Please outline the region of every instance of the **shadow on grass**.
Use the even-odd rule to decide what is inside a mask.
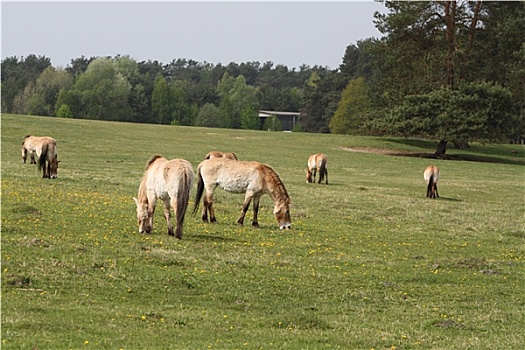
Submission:
[[[505,158],[505,155],[499,156],[476,155],[470,154],[447,154],[443,157],[438,157],[432,152],[413,152],[393,151],[387,155],[434,159],[438,159],[460,161],[467,161],[489,163],[495,163],[517,165],[525,165],[525,158],[516,159]],[[387,138],[386,141],[394,143],[406,145],[408,146],[436,150],[438,143],[434,141],[417,139],[401,139]],[[511,156],[508,157],[518,157],[517,155]],[[474,154],[477,151],[471,150]]]
[[[461,199],[446,197],[440,197],[437,199],[445,201],[458,202],[462,202],[462,200]]]
[[[187,239],[197,241],[206,241],[225,242],[230,242],[239,241],[236,239],[234,239],[226,237],[213,235],[199,234],[194,235],[185,237]]]
[[[424,153],[402,152],[394,152],[388,155],[395,156],[412,157],[434,159],[446,160],[457,161],[466,161],[488,163],[506,164],[515,165],[525,165],[525,160],[511,159],[493,157],[485,156],[477,156],[473,155],[461,154],[446,155],[442,157],[438,157],[433,153]]]

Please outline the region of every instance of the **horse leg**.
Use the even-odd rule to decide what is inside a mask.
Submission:
[[[166,220],[168,229],[168,235],[173,236],[174,236],[173,225],[172,227],[171,216],[171,211],[170,200],[169,198],[167,199],[163,199],[164,207],[164,216]],[[175,206],[174,208],[176,211],[176,202],[174,201]]]
[[[435,183],[434,186],[435,197],[439,197],[437,186],[437,183]]]
[[[153,196],[148,196],[148,224],[146,228],[146,233],[150,233],[153,231],[154,215],[156,204],[156,198],[153,194]]]
[[[46,171],[47,169],[46,174],[46,178],[51,178],[50,173],[51,175],[51,165],[49,159],[47,162]]]
[[[328,172],[326,168],[325,169],[325,181],[326,179],[325,184],[328,184]]]
[[[207,214],[205,213],[206,209],[209,213],[209,217],[210,223],[215,223],[217,222],[216,218],[214,214],[213,201],[213,193],[211,190],[209,193],[207,189],[207,193],[204,199],[203,204],[203,221],[207,222]],[[210,193],[209,195],[207,194]]]
[[[202,217],[201,215],[201,217],[202,221],[207,223],[208,221],[208,205],[209,205],[206,198],[206,194],[203,199]]]
[[[312,173],[313,180],[312,183],[315,183],[316,174],[317,172],[317,168],[313,168]]]
[[[260,199],[260,197],[254,197],[253,200],[253,215],[252,226],[259,228],[258,219],[258,214]]]
[[[48,176],[48,163],[46,162],[43,167],[42,170],[42,178],[47,178]]]
[[[22,157],[24,165],[26,163],[27,155],[27,149],[23,148],[22,149]]]
[[[241,215],[237,221],[237,222],[239,225],[243,225],[245,215],[248,209],[253,196],[250,192],[247,191],[245,196],[245,200],[242,207]]]

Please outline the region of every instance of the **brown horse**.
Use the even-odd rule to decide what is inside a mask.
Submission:
[[[424,179],[427,183],[427,192],[426,196],[433,199],[440,196],[438,194],[437,183],[439,179],[439,170],[437,166],[431,165],[425,169],[424,174]]]
[[[326,175],[326,184],[328,184],[327,158],[325,154],[321,153],[317,153],[309,156],[307,164],[308,164],[308,168],[305,170],[306,174],[306,179],[307,183],[311,183],[315,182],[316,173],[319,171],[319,178],[318,183],[321,183]]]
[[[258,213],[260,197],[265,194],[271,196],[274,202],[274,214],[280,229],[290,229],[291,223],[289,208],[290,200],[284,185],[275,170],[268,165],[257,162],[252,162],[236,161],[225,158],[212,158],[201,162],[198,166],[197,171],[198,182],[194,210],[194,214],[198,209],[199,202],[205,189],[206,189],[206,194],[203,200],[202,221],[208,222],[208,210],[210,215],[210,222],[216,222],[213,206],[213,194],[216,187],[219,186],[228,192],[237,193],[245,193],[245,199],[242,207],[242,211],[237,223],[242,225],[251,201],[253,198],[253,216],[252,225],[259,228]]]
[[[206,155],[205,159],[218,158],[227,158],[233,160],[238,160],[237,156],[233,152],[229,152],[225,153],[217,151],[211,151]]]
[[[139,233],[150,233],[153,229],[154,214],[157,198],[160,198],[164,204],[164,216],[167,222],[168,230],[168,234],[172,236],[174,235],[173,227],[171,221],[171,210],[172,206],[176,216],[176,237],[182,239],[183,224],[186,211],[188,206],[190,191],[194,182],[194,174],[192,165],[187,161],[183,159],[178,159],[168,160],[158,155],[156,155],[148,161],[138,192],[138,198],[133,198],[136,205],[136,210],[139,227]]]
[[[27,155],[29,152],[31,159],[30,164],[37,164],[34,155],[36,153],[38,160],[38,168],[43,174],[43,178],[57,178],[58,161],[57,154],[57,147],[56,140],[50,137],[39,137],[28,135],[24,138],[21,149],[23,162],[26,163]]]

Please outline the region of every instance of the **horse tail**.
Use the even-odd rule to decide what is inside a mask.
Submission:
[[[434,182],[434,174],[431,174],[428,180],[427,189],[427,197],[431,197],[432,195],[433,188]]]
[[[320,175],[319,178],[318,183],[321,183],[323,180],[325,176],[325,172],[327,172],[326,167],[326,163],[325,159],[323,159],[319,167],[319,171]]]
[[[197,172],[197,189],[193,211],[194,216],[195,215],[198,209],[200,200],[201,200],[204,190],[204,183],[203,178],[201,173],[201,169],[202,168],[198,167]]]
[[[46,161],[48,150],[48,145],[47,143],[42,146],[42,151],[40,156],[38,160],[38,167],[39,171],[45,168]],[[44,171],[45,173],[45,170]]]
[[[176,219],[177,223],[176,232],[176,238],[182,238],[182,230],[187,209],[193,180],[187,169],[182,176],[183,177],[179,183],[178,195],[177,200],[177,206]]]

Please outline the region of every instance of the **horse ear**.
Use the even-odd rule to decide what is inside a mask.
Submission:
[[[134,197],[133,198],[133,199],[136,205],[137,203],[138,205],[138,199]]]

